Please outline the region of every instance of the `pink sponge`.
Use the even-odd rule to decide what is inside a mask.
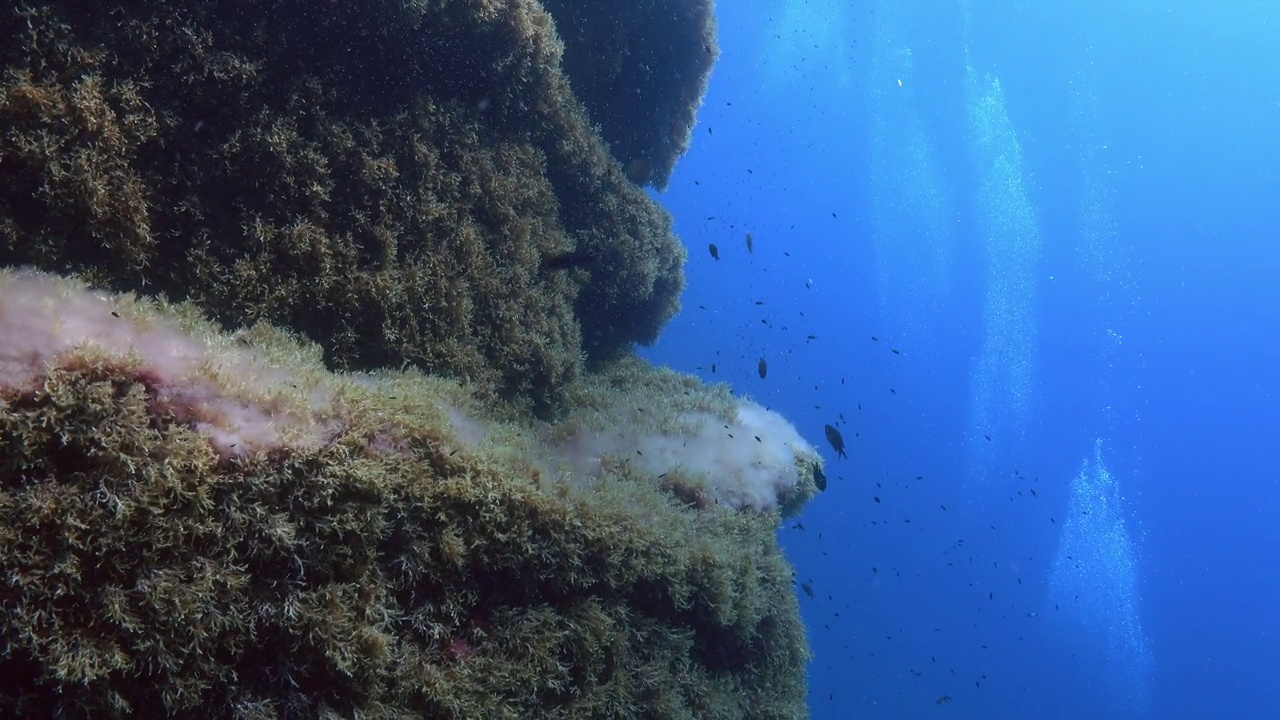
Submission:
[[[331,393],[317,383],[305,383],[246,349],[235,347],[209,330],[207,338],[196,337],[172,319],[161,318],[149,304],[88,290],[81,284],[41,273],[0,271],[0,396],[31,391],[49,370],[75,358],[95,357],[126,363],[148,390],[153,408],[203,433],[221,458],[243,457],[283,447],[314,447],[331,440],[342,425],[333,411]]]

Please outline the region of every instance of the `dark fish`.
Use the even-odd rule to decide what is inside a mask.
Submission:
[[[712,374],[716,373],[717,364],[713,363],[712,363],[710,367]]]
[[[713,242],[708,245],[709,254],[716,260],[720,260],[719,251],[717,247]]]
[[[820,466],[815,465],[813,471],[813,479],[819,491],[825,491],[827,487],[827,479]]]
[[[748,250],[749,254],[753,254],[753,248],[754,246],[752,233],[747,231],[746,236],[746,246]]]
[[[847,458],[845,451],[844,440],[839,430],[830,424],[826,424],[824,427],[825,436],[829,443],[840,458]]]
[[[768,368],[766,360],[763,357],[758,360],[758,373],[760,378],[762,379],[766,378]]]
[[[814,591],[810,581],[806,581],[801,584],[801,588],[809,598],[814,598]]]
[[[895,348],[891,348],[891,352],[896,355],[900,355],[900,351],[899,350]]]
[[[935,702],[936,705],[942,705],[948,702],[952,699],[950,695],[943,694],[938,697]]]

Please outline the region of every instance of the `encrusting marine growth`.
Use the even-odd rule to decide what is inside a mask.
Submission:
[[[218,711],[254,717],[413,713],[433,717],[795,717],[803,714],[805,645],[789,568],[776,547],[777,511],[793,512],[813,494],[817,456],[780,417],[694,380],[629,359],[618,361],[575,390],[583,408],[556,425],[516,416],[456,383],[411,371],[335,374],[324,370],[319,349],[263,324],[226,336],[188,307],[92,292],[78,283],[32,272],[5,272],[0,277],[0,593],[6,612],[0,627],[0,715],[168,715]],[[726,414],[733,424],[723,438],[712,430]],[[733,430],[761,436],[739,444]],[[650,399],[640,420],[634,398]]]
[[[685,254],[667,215],[639,185],[663,186],[685,147],[716,51],[710,0],[658,0],[643,6],[529,0],[329,3],[267,0],[39,0],[0,11],[0,608],[0,717],[804,718],[808,652],[790,568],[777,546],[776,529],[824,484],[819,456],[782,417],[719,386],[646,364],[633,355],[677,311]]]
[[[549,418],[564,408],[564,394],[590,362],[604,362],[636,343],[649,343],[678,308],[684,253],[668,214],[632,182],[610,147],[650,169],[635,178],[660,185],[685,146],[710,66],[711,15],[708,3],[665,0],[645,14],[569,8],[556,20],[534,0],[407,3],[396,0],[328,3],[321,14],[310,0],[178,0],[174,2],[45,0],[0,11],[0,264],[79,274],[97,287],[193,300],[223,324],[240,326],[263,320],[301,332],[322,345],[328,363],[347,369],[414,366],[470,381]],[[636,84],[593,89],[587,107],[572,90],[592,83],[566,74],[560,30],[578,53],[607,54]],[[661,116],[662,132],[602,139],[595,126],[622,127],[606,112],[609,88]],[[590,48],[577,29],[589,26],[601,42]],[[625,47],[610,42],[618,32],[634,37]],[[673,30],[677,18],[700,22]],[[676,71],[679,57],[697,62]],[[636,76],[639,66],[661,70]],[[659,67],[653,55],[672,56]]]

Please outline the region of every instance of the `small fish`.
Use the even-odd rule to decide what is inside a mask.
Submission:
[[[761,379],[765,379],[767,375],[767,361],[763,357],[758,360],[758,367],[757,367],[759,376]]]
[[[749,254],[753,254],[753,246],[754,248],[753,236],[751,232],[746,232],[746,246]]]
[[[710,243],[708,246],[709,253],[715,260],[719,261],[720,257],[718,247],[714,243]]]
[[[810,581],[806,581],[801,583],[801,588],[809,598],[814,598],[814,591]]]
[[[901,354],[899,350],[895,348],[891,348],[891,352],[896,355],[900,355]]]
[[[938,697],[935,702],[936,705],[942,705],[948,702],[952,699],[950,695],[944,694]]]
[[[827,488],[827,479],[820,466],[816,465],[815,464],[813,472],[813,479],[819,491],[825,491]]]
[[[710,366],[711,371],[714,375],[716,373],[717,365],[713,362]]]
[[[840,458],[847,458],[843,437],[837,428],[827,423],[824,427],[824,433],[829,443]]]

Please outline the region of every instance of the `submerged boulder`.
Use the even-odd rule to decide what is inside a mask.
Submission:
[[[239,328],[263,320],[293,329],[320,344],[330,365],[352,369],[410,365],[468,380],[491,393],[553,417],[587,361],[601,362],[651,340],[678,308],[684,254],[668,216],[627,175],[566,78],[556,24],[536,0],[432,3],[271,1],[43,0],[0,12],[0,262],[80,275],[99,286],[195,301],[221,322]],[[700,97],[674,90],[642,96],[687,127]],[[705,76],[706,58],[689,58],[690,84]],[[669,166],[685,146],[663,149],[655,166]],[[592,106],[607,106],[606,88],[593,84]],[[624,158],[654,153],[617,141]],[[618,97],[634,97],[634,87],[614,84]],[[575,33],[575,54],[590,50]]]
[[[631,459],[647,438],[683,433],[690,412],[714,414],[738,405],[723,390],[628,360],[572,391],[583,409],[562,424],[548,425],[492,403],[464,384],[411,370],[347,374],[326,371],[319,348],[263,324],[225,335],[192,307],[88,291],[82,284],[33,273],[0,273],[0,603],[0,714],[9,717],[238,717],[407,716],[442,718],[613,717],[803,718],[807,651],[790,569],[776,544],[779,510],[794,511],[814,490],[807,471],[817,462],[792,430],[751,410],[751,431],[779,433],[759,443],[792,451],[793,481],[769,506],[714,501],[735,470],[676,459],[668,472]],[[588,429],[614,438],[594,470],[580,473],[565,440]],[[631,413],[642,393],[653,416],[638,425]]]

